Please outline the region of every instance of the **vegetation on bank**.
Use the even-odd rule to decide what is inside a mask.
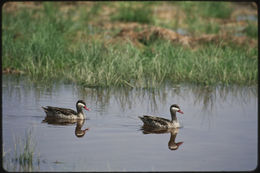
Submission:
[[[21,8],[15,11],[8,11],[7,5],[3,10],[2,69],[14,69],[23,72],[31,78],[38,81],[63,80],[89,86],[119,86],[142,87],[155,87],[166,82],[178,83],[183,82],[199,83],[208,85],[217,83],[228,84],[232,83],[241,84],[257,84],[257,58],[258,52],[257,45],[238,44],[221,40],[197,44],[195,48],[165,39],[156,36],[143,42],[136,44],[129,39],[109,42],[121,31],[115,27],[106,26],[100,27],[100,21],[105,20],[120,26],[128,22],[135,22],[147,25],[151,25],[179,28],[184,20],[190,26],[187,30],[192,35],[196,35],[200,32],[211,33],[221,32],[221,26],[211,21],[208,26],[205,18],[229,18],[232,12],[231,8],[221,8],[221,5],[216,6],[217,9],[226,11],[212,14],[207,12],[212,11],[213,6],[207,1],[207,10],[198,14],[195,24],[193,19],[186,18],[177,22],[173,19],[173,23],[161,24],[154,14],[149,15],[158,3],[149,3],[145,11],[141,5],[135,1],[136,8],[130,5],[118,5],[112,3],[104,2],[105,6],[100,3],[93,3],[91,7],[85,6],[81,4],[75,8],[71,4],[53,3],[40,3],[30,10]],[[250,21],[244,31],[248,39],[257,40],[257,25]],[[178,5],[183,12],[192,13],[199,9],[198,5],[191,7],[191,2],[186,4],[179,3],[169,3],[168,5]],[[99,12],[104,9],[113,11],[108,19]],[[139,18],[131,13],[131,9],[144,14]],[[142,29],[137,27],[134,31]]]

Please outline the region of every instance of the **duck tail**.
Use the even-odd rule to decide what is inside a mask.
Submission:
[[[46,112],[47,112],[47,108],[42,106],[42,109]]]
[[[144,124],[145,122],[145,117],[143,116],[138,116],[138,118],[140,118],[143,122]]]
[[[142,116],[138,116],[139,119],[140,117],[141,121],[144,117]]]

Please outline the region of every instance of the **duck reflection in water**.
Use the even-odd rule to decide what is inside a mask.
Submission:
[[[175,140],[179,130],[178,128],[161,129],[157,128],[158,129],[154,128],[148,128],[144,126],[140,129],[143,131],[143,134],[159,134],[170,133],[170,139],[168,143],[168,148],[171,150],[176,150],[180,147],[179,146],[183,144],[185,142],[177,142],[176,144]]]
[[[55,125],[63,125],[61,126],[71,125],[76,123],[75,134],[78,137],[83,137],[85,134],[88,129],[89,131],[89,128],[87,128],[83,130],[82,129],[83,126],[85,122],[85,119],[59,119],[49,118],[45,117],[45,119],[41,122],[50,124]]]

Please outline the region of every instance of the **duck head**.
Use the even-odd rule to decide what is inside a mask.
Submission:
[[[177,104],[173,104],[172,106],[171,104],[170,111],[170,112],[174,113],[178,112],[182,114],[183,114],[183,113],[180,108]]]
[[[90,110],[91,109],[87,108],[86,103],[82,100],[78,100],[76,104],[76,107],[80,109],[84,108],[85,110],[90,111]]]

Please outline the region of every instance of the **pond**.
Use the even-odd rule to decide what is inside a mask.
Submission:
[[[253,170],[257,167],[258,135],[257,131],[258,93],[257,86],[227,86],[203,87],[189,84],[167,85],[158,89],[140,89],[118,88],[107,89],[95,88],[84,88],[73,84],[59,83],[52,83],[48,85],[43,85],[32,83],[25,77],[18,77],[11,75],[2,75],[2,145],[4,153],[3,166],[6,170],[13,171],[131,171],[246,171]],[[148,133],[142,130],[142,121],[137,117],[147,113],[170,119],[169,106],[175,103],[179,105],[184,114],[176,114],[181,125],[180,129],[159,133]],[[87,116],[86,121],[70,122],[44,122],[45,114],[41,106],[55,106],[76,109],[75,105],[78,99],[84,100],[91,111],[83,111]],[[14,157],[16,151],[19,147],[19,138],[21,144],[28,134],[28,130],[31,134],[31,141],[34,145],[33,153],[35,160],[28,166],[6,157]]]

